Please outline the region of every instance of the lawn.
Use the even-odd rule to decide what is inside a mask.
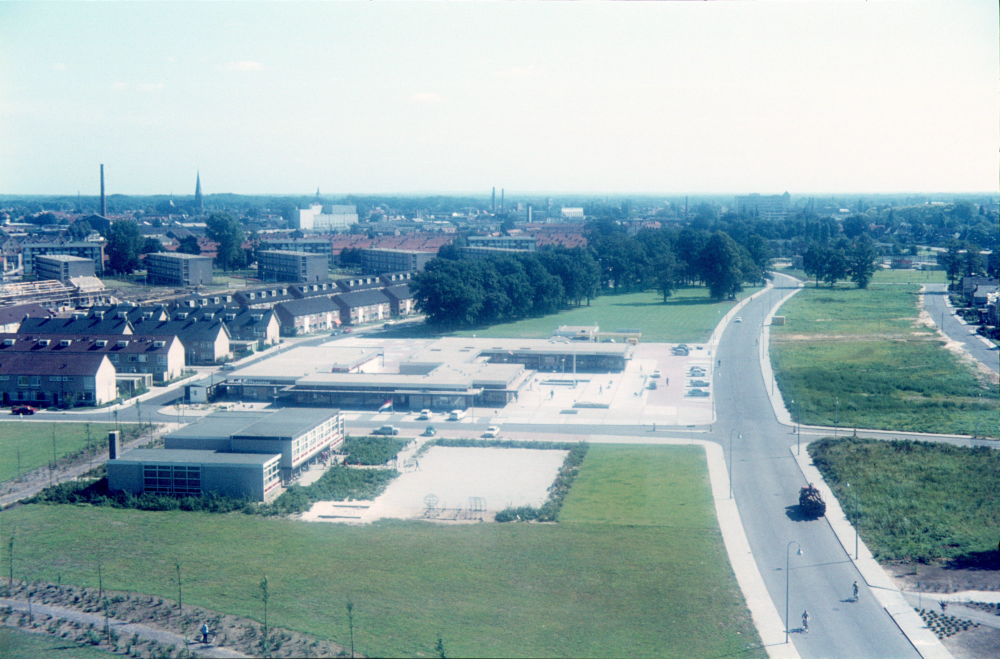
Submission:
[[[777,381],[786,400],[794,400],[792,415],[804,423],[853,427],[964,434],[1000,436],[1000,418],[997,388],[946,349],[931,328],[918,324],[917,285],[893,285],[860,290],[852,287],[804,289],[782,307],[787,325],[772,328],[771,355]]]
[[[885,284],[908,283],[922,284],[927,283],[947,283],[946,273],[942,271],[925,271],[878,269],[874,275],[870,284]],[[815,279],[807,275],[800,269],[784,268],[777,271],[799,278],[809,285],[815,286]],[[830,287],[826,283],[820,282],[820,287]],[[854,285],[849,282],[841,282],[841,285]]]
[[[96,587],[96,558],[102,556],[105,587],[175,597],[174,560],[183,562],[185,603],[260,619],[263,607],[252,595],[265,573],[270,583],[269,623],[348,643],[345,601],[354,602],[356,647],[367,656],[432,656],[439,633],[452,656],[765,656],[731,570],[715,518],[703,451],[687,447],[595,446],[588,453],[558,524],[484,524],[449,526],[393,520],[368,526],[347,526],[248,516],[31,505],[6,510],[0,545],[5,547],[10,533],[16,533],[15,576]]]
[[[1000,452],[989,448],[969,448],[950,445],[903,441],[883,442],[850,438],[837,440],[828,438],[809,445],[809,452],[850,519],[854,520],[856,494],[860,521],[860,535],[876,557],[882,560],[932,562],[953,558],[957,567],[997,569],[1000,557],[996,547],[996,531],[1000,526]]]
[[[710,299],[707,287],[693,287],[677,290],[664,305],[662,296],[652,291],[615,295],[605,295],[592,300],[591,304],[562,311],[557,314],[538,318],[531,318],[481,329],[458,332],[456,336],[475,336],[486,338],[549,338],[559,325],[598,325],[602,331],[614,331],[624,328],[639,328],[642,332],[641,342],[705,342],[723,316],[735,303],[731,301],[717,301]],[[754,294],[760,288],[749,288],[740,294],[741,298]]]
[[[90,446],[95,450],[103,450],[107,445],[107,432],[115,428],[114,424],[98,423],[58,423],[27,421],[5,421],[0,424],[0,482],[5,482],[18,477],[18,467],[20,458],[20,473],[24,474],[53,462],[53,432],[55,436],[55,453],[58,459],[80,451],[88,447],[88,425]],[[134,426],[125,424],[122,428],[125,439],[136,431]]]
[[[45,657],[53,659],[108,659],[114,655],[83,644],[43,634],[30,633],[7,627],[0,627],[0,657],[7,659],[36,659],[40,657]]]

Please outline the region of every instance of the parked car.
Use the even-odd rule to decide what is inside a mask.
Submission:
[[[702,369],[692,369],[688,371],[688,377],[703,377],[706,375],[706,371]]]
[[[692,389],[687,392],[686,396],[697,397],[709,397],[710,393],[701,389]]]
[[[489,426],[486,431],[483,435],[483,437],[488,438],[495,438],[499,437],[500,431],[499,427],[495,426]]]
[[[384,425],[379,428],[372,431],[372,435],[389,435],[393,436],[399,434],[399,428],[395,427],[391,425]]]
[[[417,420],[428,420],[432,418],[432,412],[428,409],[422,409],[418,415]]]
[[[652,390],[656,390],[658,387],[657,383],[655,380],[651,380],[648,384],[648,389]]]
[[[425,435],[423,436],[433,436],[437,434],[436,428],[432,425],[427,425],[423,434]]]
[[[680,347],[676,347],[671,350],[675,356],[689,356],[689,349]]]
[[[221,368],[221,370],[226,371],[233,371],[237,369],[236,365],[232,363],[224,363]]]
[[[659,378],[661,377],[661,373],[660,370],[654,370],[651,377],[654,378]]]
[[[693,387],[706,387],[711,386],[709,382],[702,380],[692,380],[689,384]]]
[[[11,413],[13,415],[32,415],[36,413],[37,409],[33,407],[29,406],[20,406],[12,408]]]
[[[742,318],[738,316],[734,319],[735,324],[736,323],[740,323],[742,322]]]
[[[457,421],[463,419],[466,415],[466,411],[462,410],[457,410],[457,409],[450,412],[448,420],[451,421]]]

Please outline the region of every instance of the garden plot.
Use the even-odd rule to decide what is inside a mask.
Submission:
[[[568,452],[560,450],[435,447],[418,458],[374,502],[319,502],[303,515],[303,520],[365,523],[384,518],[424,518],[454,521],[492,519],[495,513],[509,506],[541,506],[548,497],[548,488],[553,482]],[[428,502],[433,502],[433,511],[428,515]]]

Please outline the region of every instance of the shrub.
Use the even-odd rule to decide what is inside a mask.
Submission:
[[[384,436],[369,436],[357,438],[348,437],[343,445],[346,453],[345,464],[354,465],[381,465],[386,463],[397,455],[400,450],[407,445],[408,441],[396,437]]]
[[[510,507],[499,512],[495,517],[496,522],[525,521],[553,522],[558,521],[558,516],[562,506],[588,450],[588,445],[584,443],[566,445],[571,447],[555,480],[549,488],[549,496],[546,502],[539,508],[528,506],[514,508]],[[512,442],[516,445],[523,443],[517,442]],[[512,446],[517,449],[523,446]],[[551,445],[545,448],[552,448]]]

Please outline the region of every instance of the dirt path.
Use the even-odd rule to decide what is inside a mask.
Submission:
[[[249,656],[227,648],[205,645],[171,632],[139,624],[110,619],[109,626],[121,637],[115,645],[123,647],[135,637],[167,647],[183,646],[203,657],[245,657]],[[31,615],[33,622],[27,622],[32,627],[49,627],[55,622],[58,628],[73,627],[73,624],[57,624],[60,620],[87,626],[88,631],[91,627],[97,633],[103,635],[104,625],[104,616],[97,613],[86,613],[75,609],[43,604],[31,603]],[[11,627],[24,627],[17,622],[28,615],[29,607],[27,600],[8,598],[0,598],[0,607],[6,607],[25,616],[8,616],[4,623]],[[101,645],[106,649],[112,649],[104,639]]]

